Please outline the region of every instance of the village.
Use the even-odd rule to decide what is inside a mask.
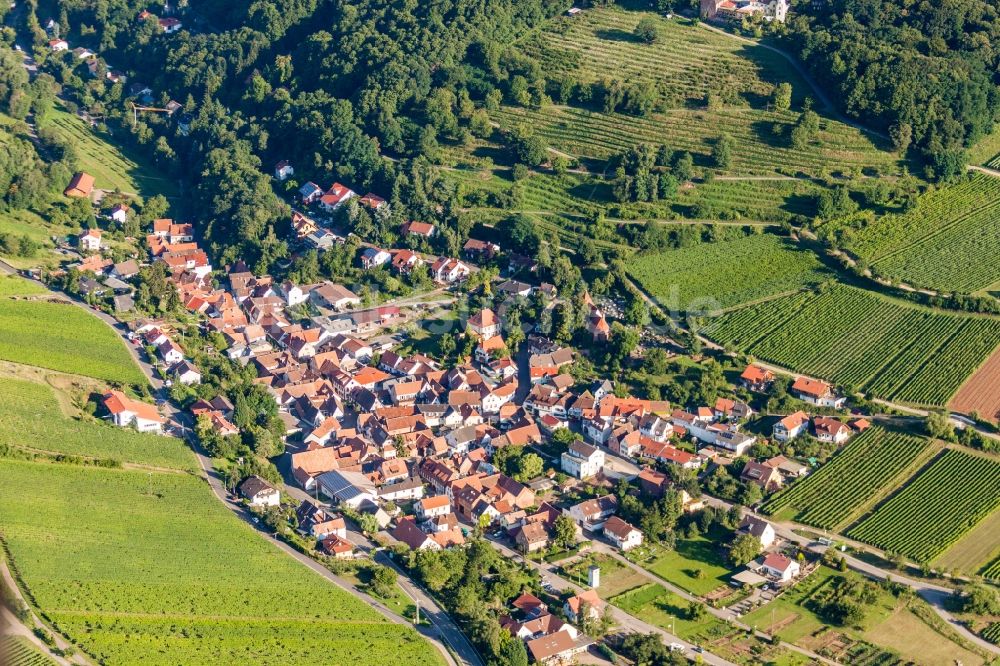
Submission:
[[[339,182],[325,190],[309,182],[299,188],[288,231],[301,251],[351,247],[355,266],[366,272],[387,272],[403,280],[418,269],[430,278],[406,298],[383,298],[330,281],[302,284],[255,274],[243,263],[214,268],[198,242],[194,223],[157,218],[145,240],[149,257],[112,261],[97,227],[80,234],[76,248],[83,258],[67,268],[80,277],[81,293],[127,320],[130,340],[156,368],[172,401],[147,402],[116,389],[102,396],[100,414],[118,426],[187,437],[212,455],[247,436],[235,423],[233,398],[205,383],[207,373],[184,348],[193,338],[216,341],[210,352],[245,370],[273,401],[284,452],[275,461],[282,475],[230,473],[230,489],[263,528],[274,529],[328,562],[366,559],[383,547],[397,553],[461,549],[478,537],[540,572],[541,598],[528,590],[512,601],[500,624],[523,643],[534,663],[551,664],[602,658],[598,642],[623,619],[609,613],[599,565],[591,565],[585,585],[576,590],[557,584],[567,567],[581,561],[635,563],[661,547],[662,530],[647,535],[652,507],[674,506],[673,521],[718,523],[725,539],[711,544],[713,563],[726,563],[717,588],[689,596],[729,622],[783,594],[816,568],[816,556],[801,538],[753,512],[767,497],[812,471],[816,459],[794,455],[794,443],[805,437],[835,449],[872,425],[864,416],[845,412],[847,399],[823,381],[797,376],[787,390],[801,408],[769,419],[763,432],[757,408],[783,379],[763,365],[748,364],[733,386],[711,404],[680,404],[634,397],[611,379],[579,382],[573,368],[590,350],[550,339],[519,315],[528,301],[550,311],[561,299],[555,287],[535,279],[531,261],[487,240],[469,239],[460,257],[436,256],[406,248],[383,248],[351,241],[349,230],[330,228],[331,215],[341,206],[363,206],[377,214],[390,205],[376,193],[360,196]],[[139,267],[160,264],[199,334],[180,333],[191,325],[168,319],[129,316]],[[582,335],[596,347],[608,343],[612,332],[604,303],[587,295]],[[430,238],[437,232],[433,223],[410,221],[400,229],[401,237]],[[66,195],[90,197],[91,178],[77,173]],[[126,204],[101,212],[110,228],[125,221]],[[663,632],[673,649],[693,655],[704,649]],[[430,333],[438,353],[419,351],[410,338]],[[274,178],[280,181],[294,172],[286,161],[275,165]]]

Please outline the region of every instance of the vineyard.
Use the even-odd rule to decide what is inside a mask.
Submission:
[[[903,554],[920,562],[928,562],[945,550],[1000,505],[1000,463],[986,458],[948,449],[929,466],[847,534],[852,537],[891,552]]]
[[[21,280],[14,284],[9,277],[0,285],[0,359],[121,383],[143,384],[146,380],[119,336],[101,320],[70,303],[62,302],[17,300],[11,297],[19,294],[37,294],[39,288],[36,284]]]
[[[873,264],[878,272],[921,287],[967,293],[979,291],[1000,282],[1000,178],[981,174],[973,174],[958,184],[944,187],[921,197],[916,207],[907,213],[886,216],[857,233],[849,243],[850,249]]]
[[[56,662],[51,659],[25,638],[17,636],[0,637],[0,662],[6,666],[55,666]]]
[[[627,262],[627,272],[649,294],[663,306],[673,310],[699,310],[716,311],[815,284],[830,276],[812,253],[796,249],[790,242],[772,234],[756,234],[733,240],[702,244],[680,249],[637,255]]]
[[[897,487],[904,477],[906,472],[931,452],[928,440],[873,427],[852,441],[817,471],[796,482],[767,503],[763,510],[772,515],[787,509],[794,509],[793,517],[796,521],[824,529],[837,529],[883,494]]]
[[[374,655],[392,655],[396,663],[428,666],[441,664],[440,655],[411,628],[390,623],[360,600],[332,585],[260,537],[251,526],[238,520],[214,497],[204,479],[190,475],[0,460],[0,528],[18,571],[41,610],[59,631],[82,648],[94,663],[159,665],[225,663],[368,663]]]
[[[703,331],[720,344],[731,345],[744,353],[846,386],[865,390],[875,396],[923,405],[943,406],[1000,344],[1000,320],[941,313],[852,287],[837,285],[814,294],[797,294],[724,315],[711,322]]]
[[[195,460],[187,446],[180,439],[141,433],[82,418],[76,421],[64,415],[51,387],[43,384],[0,377],[0,450],[7,446],[30,448],[56,454],[81,455],[164,468],[196,470]]]

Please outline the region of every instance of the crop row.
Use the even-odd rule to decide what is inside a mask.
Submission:
[[[23,637],[7,636],[0,638],[0,661],[7,666],[55,666],[55,662],[36,648]]]
[[[769,361],[854,388],[864,389],[878,397],[926,405],[944,405],[963,383],[1000,344],[1000,319],[946,314],[892,300],[864,290],[838,285],[802,302],[800,298],[784,303],[768,303],[750,312],[740,311],[728,314],[705,328],[706,333],[722,344],[734,344],[743,351]]]
[[[848,532],[850,536],[892,552],[900,553],[921,562],[930,561],[970,530],[1000,505],[1000,463],[987,458],[949,449],[881,506],[870,516]]]
[[[922,438],[888,431],[874,426],[850,443],[817,471],[798,481],[772,499],[765,507],[765,511],[772,514],[789,507],[796,509],[795,519],[803,523],[826,529],[835,529],[879,493],[893,486],[894,480],[928,450],[928,441]]]

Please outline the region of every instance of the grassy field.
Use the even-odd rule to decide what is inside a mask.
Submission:
[[[790,241],[771,234],[756,234],[735,240],[702,244],[674,250],[636,255],[627,262],[627,272],[642,288],[662,305],[671,309],[716,311],[815,284],[831,277],[812,253],[797,249]]]
[[[127,384],[142,384],[147,381],[119,336],[98,318],[71,303],[17,299],[18,295],[38,295],[39,286],[21,278],[0,277],[0,359]]]
[[[183,470],[196,470],[195,459],[183,441],[175,438],[144,434],[89,420],[85,417],[73,420],[63,412],[50,386],[33,382],[0,377],[0,446],[7,445],[52,453],[77,455],[116,460],[120,462]]]
[[[769,514],[790,512],[789,517],[799,522],[826,529],[836,529],[843,526],[889,491],[894,489],[914,471],[914,467],[927,459],[933,450],[927,439],[888,431],[874,426],[853,440],[817,471],[796,482],[769,501],[764,508]]]
[[[946,640],[912,612],[906,604],[883,591],[879,593],[876,602],[867,607],[867,617],[862,627],[841,627],[824,632],[823,628],[828,624],[814,612],[811,601],[821,595],[831,583],[834,576],[845,576],[856,581],[860,576],[852,572],[841,573],[822,567],[818,571],[777,599],[743,617],[742,621],[769,633],[775,633],[783,640],[826,654],[841,663],[870,664],[895,664],[910,663],[931,666],[960,659],[963,664],[981,664],[983,659]],[[847,643],[862,641],[877,645],[885,651],[880,655],[873,655],[869,649],[864,659],[852,654],[829,654],[822,651],[831,631],[844,636]],[[917,599],[910,603],[924,603]]]
[[[359,600],[333,586],[262,539],[251,527],[235,519],[212,495],[204,479],[182,474],[106,469],[0,460],[0,525],[18,571],[36,603],[54,626],[99,662],[107,664],[252,663],[297,664],[324,661],[328,663],[359,663],[379,654],[392,655],[397,664],[440,665],[439,654],[410,628],[389,623]]]
[[[810,295],[797,294],[733,312],[713,320],[704,329],[706,334],[721,344],[731,345],[748,354],[850,387],[863,389],[875,396],[920,405],[943,406],[967,379],[1000,344],[1000,319],[965,316],[936,311],[852,287],[839,285]]]
[[[95,188],[113,190],[118,189],[124,193],[138,195],[144,198],[157,194],[173,198],[177,196],[176,183],[158,172],[157,168],[143,158],[129,153],[112,141],[86,125],[82,119],[60,108],[55,108],[45,123],[76,146],[80,169],[95,177]]]
[[[982,174],[971,174],[968,178],[954,185],[945,186],[921,197],[913,210],[902,214],[885,216],[854,235],[848,244],[851,250],[869,261],[879,273],[924,288],[971,293],[986,289],[1000,282],[1000,178]]]
[[[0,662],[7,666],[55,666],[56,662],[41,651],[27,639],[21,636],[0,637]]]
[[[1000,463],[995,460],[954,450],[947,450],[868,517],[848,532],[849,536],[895,553],[900,553],[921,562],[929,562],[945,551],[1000,506],[1000,496],[997,492],[1000,482]]]
[[[644,545],[628,552],[627,558],[632,561],[669,582],[695,595],[705,595],[722,586],[726,586],[728,578],[732,570],[724,556],[722,545],[730,535],[724,531],[716,530],[694,538],[678,538],[675,549],[667,549],[657,546]]]

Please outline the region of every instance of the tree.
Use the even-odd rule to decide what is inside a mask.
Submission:
[[[556,546],[565,549],[572,547],[575,544],[577,536],[577,527],[575,521],[567,515],[561,514],[555,520],[553,524],[553,541]]]
[[[658,40],[659,36],[658,26],[656,20],[650,17],[646,17],[639,21],[634,30],[634,34],[636,38],[648,44],[653,44]]]
[[[712,150],[712,155],[715,166],[721,169],[728,169],[732,162],[732,154],[735,147],[735,141],[729,134],[723,134],[715,143]]]
[[[792,88],[789,82],[782,82],[776,86],[773,92],[772,102],[773,106],[776,111],[786,111],[790,109],[792,97]]]
[[[378,564],[373,564],[371,568],[371,576],[369,584],[369,589],[378,597],[386,598],[392,595],[398,577],[396,571],[390,567]]]
[[[729,550],[729,561],[735,566],[741,566],[754,559],[759,555],[762,549],[761,542],[755,537],[749,534],[740,534],[732,543]]]

